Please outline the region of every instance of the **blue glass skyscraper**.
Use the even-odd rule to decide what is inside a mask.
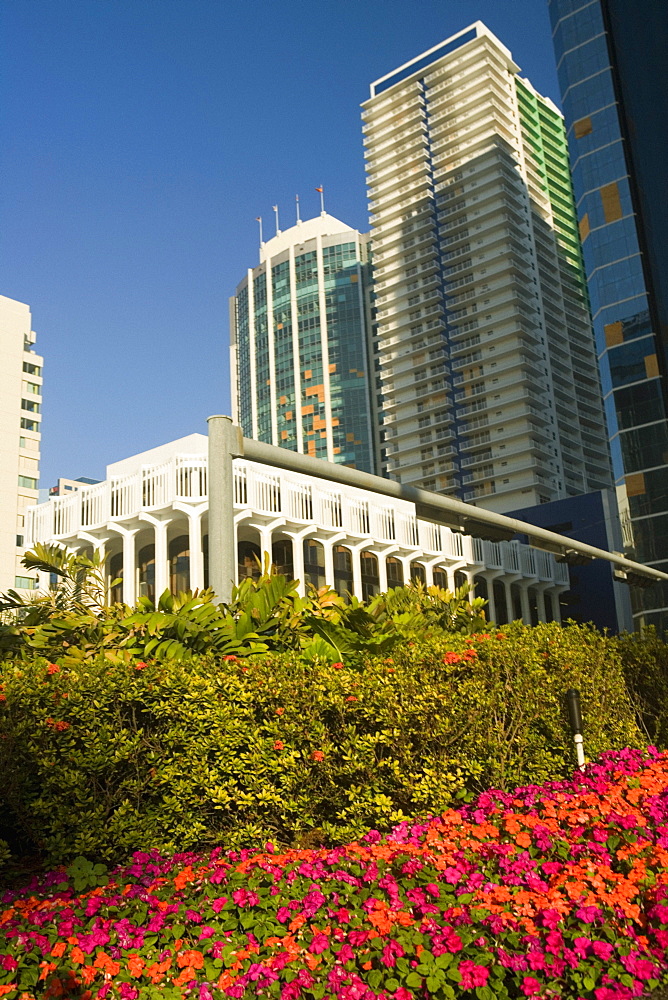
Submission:
[[[668,127],[665,56],[668,39],[668,7],[657,2],[634,6],[622,0],[549,0],[554,43],[570,150],[577,207],[610,437],[614,474],[624,523],[626,544],[636,559],[665,571],[668,567],[668,432],[666,379],[668,350],[668,252],[664,238],[668,229],[665,144]],[[668,586],[659,583],[646,591],[633,591],[636,624],[653,624],[663,631],[668,630]]]

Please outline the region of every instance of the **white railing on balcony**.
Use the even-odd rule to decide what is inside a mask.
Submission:
[[[516,542],[495,542],[471,537],[442,525],[417,518],[413,503],[364,490],[240,459],[234,459],[233,507],[267,522],[279,517],[296,526],[305,525],[401,549],[412,556],[468,566],[475,572],[495,571],[518,577],[532,578],[559,586],[568,586],[568,566],[557,563],[553,555]],[[205,456],[176,456],[166,462],[88,486],[27,509],[26,528],[27,544],[57,540],[74,542],[80,532],[103,531],[110,523],[134,520],[144,512],[160,510],[185,501],[198,504],[207,500],[207,464]]]

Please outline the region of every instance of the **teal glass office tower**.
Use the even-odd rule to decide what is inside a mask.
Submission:
[[[668,6],[657,3],[632,5],[622,0],[549,0],[553,36],[571,155],[572,171],[610,438],[614,475],[625,526],[625,543],[636,560],[668,570],[668,433],[666,380],[668,335],[668,253],[665,235],[668,230],[665,142],[668,131],[667,77],[664,52],[668,38]],[[636,624],[654,624],[664,633],[668,626],[668,587],[658,584],[646,591],[633,591]]]
[[[233,416],[247,437],[371,473],[375,472],[377,421],[372,411],[368,309],[367,238],[324,212],[316,218],[300,222],[261,245],[259,265],[247,273],[230,302],[231,354]]]

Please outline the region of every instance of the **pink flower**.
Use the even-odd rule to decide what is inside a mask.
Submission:
[[[312,940],[308,950],[313,954],[320,954],[329,948],[329,943],[328,937],[323,933],[317,933]]]
[[[525,976],[522,981],[521,988],[522,992],[527,996],[533,996],[541,991],[541,983],[533,977]]]
[[[462,960],[459,965],[458,970],[462,977],[460,985],[463,989],[470,989],[480,986],[485,986],[490,973],[487,968],[476,964],[470,960]]]
[[[401,945],[397,942],[393,940],[389,940],[381,954],[381,960],[384,965],[391,968],[395,967],[397,959],[403,957],[405,953]]]

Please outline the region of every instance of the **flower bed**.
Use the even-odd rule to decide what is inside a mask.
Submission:
[[[610,753],[571,780],[482,795],[472,804],[418,824],[402,823],[385,839],[372,830],[360,842],[333,849],[213,853],[162,858],[157,852],[137,853],[132,863],[115,871],[107,884],[78,893],[59,871],[19,892],[4,893],[0,916],[0,996],[30,1000],[35,997],[100,998],[124,1000],[191,997],[195,1000],[253,997],[411,1000],[415,997],[458,998],[552,997],[624,1000],[657,987],[668,965],[668,756],[652,749]]]

